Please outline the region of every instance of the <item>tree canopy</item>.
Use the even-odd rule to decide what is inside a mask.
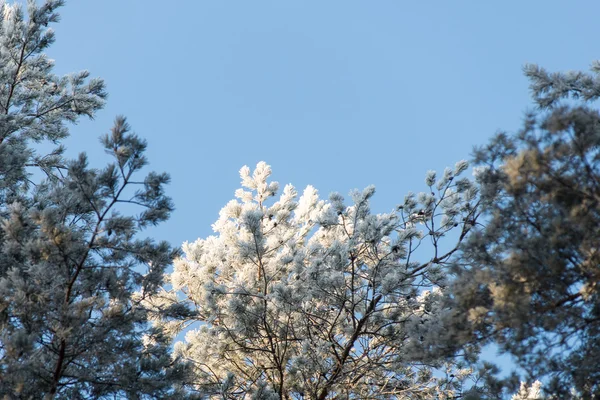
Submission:
[[[460,397],[470,390],[476,373],[465,361],[474,361],[471,353],[441,357],[438,352],[441,343],[451,339],[443,317],[451,311],[444,307],[444,293],[448,284],[445,268],[447,262],[476,219],[476,188],[462,174],[467,168],[467,162],[461,162],[438,178],[432,170],[427,177],[428,191],[418,195],[410,194],[391,213],[373,214],[368,206],[375,188],[354,192],[349,207],[338,193],[331,195],[328,201],[319,199],[317,191],[309,185],[300,197],[295,188],[287,184],[277,200],[278,183],[268,181],[272,169],[261,161],[252,174],[248,166],[241,169],[242,188],[236,191],[236,197],[221,210],[219,220],[213,225],[216,235],[184,245],[185,257],[176,261],[169,279],[173,289],[151,300],[156,306],[184,302],[197,313],[185,321],[164,321],[164,329],[177,330],[190,323],[201,322],[200,326],[187,332],[185,342],[176,343],[175,354],[195,364],[193,388],[212,398],[301,399],[351,398],[362,399],[427,399]]]
[[[87,71],[59,78],[52,73],[53,63],[42,53],[55,37],[47,25],[58,20],[56,10],[63,1],[48,0],[41,6],[30,0],[27,15],[19,5],[1,5],[0,29],[0,395],[4,398],[112,398],[116,396],[162,398],[177,394],[171,378],[184,371],[170,355],[167,339],[147,323],[149,311],[140,305],[143,298],[133,292],[153,293],[161,283],[164,271],[178,251],[166,243],[138,237],[143,228],[166,220],[174,206],[163,190],[170,178],[165,174],[150,173],[143,177],[139,172],[146,164],[145,141],[131,133],[124,118],[118,117],[111,132],[102,138],[104,150],[115,160],[103,169],[90,168],[84,153],[74,160],[64,160],[59,141],[69,135],[67,124],[83,116],[92,116],[105,103],[104,83],[98,79],[89,79]],[[37,155],[31,144],[46,139],[59,145],[48,154]],[[129,215],[122,212],[123,204],[139,207],[139,215]],[[35,170],[44,172],[46,179],[34,179]]]
[[[521,131],[513,135],[499,134],[487,145],[474,151],[481,185],[485,226],[473,233],[458,260],[459,279],[455,284],[454,292],[476,334],[483,340],[495,340],[504,350],[513,354],[532,379],[546,379],[545,391],[559,398],[569,398],[573,390],[587,398],[600,394],[600,349],[599,244],[600,156],[600,114],[590,101],[597,99],[598,68],[595,63],[593,76],[580,72],[550,74],[539,67],[526,67],[534,97],[541,108],[529,114]],[[564,101],[568,98],[584,101]]]
[[[55,39],[50,25],[57,21],[62,0],[28,1],[26,12],[21,5],[0,5],[0,396],[9,399],[157,398],[286,400],[365,399],[501,399],[592,399],[600,396],[600,249],[600,115],[594,102],[600,97],[600,63],[593,64],[591,72],[551,73],[534,64],[524,67],[538,109],[526,115],[523,128],[515,134],[502,133],[474,151],[474,179],[468,178],[469,162],[461,161],[441,174],[429,170],[422,193],[410,193],[387,213],[373,213],[370,207],[375,187],[352,192],[350,202],[337,192],[323,200],[311,185],[300,194],[291,184],[280,189],[265,161],[240,170],[241,186],[213,224],[214,235],[177,247],[142,236],[143,230],[167,220],[175,206],[164,190],[170,179],[166,173],[147,172],[146,141],[132,132],[125,118],[118,116],[110,132],[101,137],[102,148],[113,160],[103,168],[90,167],[86,154],[67,160],[61,143],[69,134],[69,125],[102,109],[107,95],[103,81],[85,71],[60,77],[53,73],[54,63],[43,53]],[[525,373],[521,386],[515,376],[497,379],[498,367],[479,360],[481,347],[492,343],[512,355]],[[53,148],[41,155],[35,144],[52,142]]]

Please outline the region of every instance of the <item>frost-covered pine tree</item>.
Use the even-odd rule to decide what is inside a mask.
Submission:
[[[191,324],[184,341],[176,344],[175,354],[193,363],[195,375],[190,388],[211,398],[244,399],[438,399],[464,396],[472,386],[473,371],[453,357],[441,358],[438,350],[453,339],[443,320],[453,312],[444,307],[443,296],[448,283],[444,265],[477,220],[476,190],[468,179],[460,177],[468,163],[461,162],[438,178],[430,171],[426,180],[429,190],[418,195],[409,194],[403,203],[389,213],[373,214],[368,206],[375,189],[371,187],[352,194],[352,204],[348,206],[340,195],[333,193],[328,201],[319,199],[317,191],[309,185],[300,196],[292,185],[287,185],[277,199],[278,183],[269,181],[271,168],[261,161],[252,174],[247,166],[240,170],[243,188],[236,191],[236,197],[221,210],[219,219],[213,226],[216,235],[184,245],[185,256],[176,261],[169,279],[173,289],[150,298],[150,303],[158,308],[183,302],[198,314],[185,320],[156,321],[161,327],[174,333]]]
[[[177,252],[166,244],[138,238],[138,232],[145,227],[165,220],[172,209],[171,200],[164,195],[163,185],[168,182],[168,175],[151,173],[144,178],[139,175],[145,164],[145,142],[129,132],[124,119],[118,118],[112,131],[102,139],[104,148],[115,160],[102,170],[89,168],[84,154],[74,161],[63,160],[60,146],[47,155],[36,155],[30,143],[47,140],[57,143],[68,134],[66,122],[75,122],[82,115],[92,116],[103,105],[105,94],[102,80],[87,79],[87,72],[61,77],[52,74],[52,62],[42,53],[55,38],[47,25],[57,20],[56,9],[63,1],[48,0],[41,6],[30,0],[27,15],[19,5],[2,5],[0,24],[0,397],[8,399],[79,398],[163,398],[177,395],[170,379],[183,371],[170,356],[166,336],[147,325],[148,311],[140,305],[143,298],[133,292],[153,293],[161,283],[163,271]],[[138,206],[140,213],[132,216],[120,212],[121,205]],[[36,183],[32,168],[44,171],[48,179]]]
[[[522,383],[517,393],[511,397],[511,400],[543,400],[541,392],[541,386],[542,386],[540,381],[536,381],[530,386],[528,386],[524,383]]]

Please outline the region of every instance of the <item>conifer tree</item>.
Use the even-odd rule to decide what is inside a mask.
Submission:
[[[548,398],[567,399],[572,397],[589,399],[600,396],[600,255],[598,245],[600,241],[600,114],[592,102],[600,96],[597,62],[591,74],[581,72],[549,73],[538,66],[527,66],[525,70],[531,81],[532,95],[540,108],[528,115],[521,131],[514,135],[499,134],[486,146],[478,148],[475,153],[481,187],[485,227],[474,231],[457,260],[459,278],[452,290],[456,308],[463,310],[463,327],[469,327],[480,341],[494,340],[505,351],[514,355],[518,363],[527,373],[528,380],[542,380]]]
[[[52,74],[53,62],[43,53],[54,40],[54,33],[48,25],[58,20],[56,9],[64,3],[57,0],[50,0],[38,7],[33,0],[28,3],[28,19],[19,4],[12,5],[0,4],[0,83],[0,170],[2,177],[0,184],[0,199],[4,204],[9,203],[29,187],[27,167],[36,166],[51,175],[55,173],[54,168],[62,165],[60,158],[63,149],[59,145],[52,153],[41,156],[35,154],[30,143],[45,140],[57,143],[68,134],[66,123],[75,122],[81,115],[91,117],[103,106],[106,95],[103,81],[99,79],[88,79],[89,73],[85,71],[61,77]]]
[[[459,398],[474,390],[475,371],[457,358],[440,356],[439,349],[453,337],[444,320],[452,311],[444,307],[443,297],[448,283],[445,265],[477,219],[477,192],[469,180],[460,176],[467,168],[467,162],[461,162],[438,178],[433,171],[427,177],[428,192],[409,196],[391,213],[373,214],[368,206],[375,189],[371,187],[352,194],[352,204],[347,207],[341,195],[333,194],[328,201],[320,200],[316,190],[309,185],[300,197],[295,188],[288,184],[276,201],[278,183],[269,181],[271,168],[261,161],[252,174],[247,166],[240,170],[243,188],[236,191],[236,197],[221,210],[219,219],[213,226],[216,235],[184,245],[185,256],[176,261],[169,279],[173,290],[151,297],[149,301],[154,307],[163,308],[173,304],[185,304],[197,312],[191,319],[156,321],[164,330],[175,333],[192,324],[183,341],[176,344],[174,353],[194,364],[194,379],[188,387],[212,399],[422,399]],[[474,354],[466,353],[466,361],[473,361]]]
[[[44,140],[56,143],[68,135],[67,123],[74,122],[82,115],[91,117],[103,105],[106,94],[101,79],[88,79],[87,71],[60,78],[52,73],[53,63],[42,53],[55,39],[47,25],[58,20],[56,10],[63,1],[49,0],[42,5],[29,1],[26,15],[19,5],[2,5],[0,24],[0,397],[29,399],[50,398],[164,398],[178,395],[171,379],[184,372],[170,356],[167,337],[147,324],[148,310],[141,306],[144,296],[156,291],[166,267],[176,253],[167,243],[138,238],[143,228],[166,220],[173,207],[163,188],[170,178],[165,174],[150,173],[144,178],[138,175],[147,162],[144,156],[146,142],[130,132],[124,118],[117,118],[111,133],[102,138],[103,147],[115,160],[101,170],[89,168],[85,154],[72,161],[63,160],[60,144],[49,154],[40,156],[32,149],[31,143]],[[121,205],[137,206],[141,212],[133,216],[121,213]],[[44,171],[47,179],[35,182],[32,168]]]

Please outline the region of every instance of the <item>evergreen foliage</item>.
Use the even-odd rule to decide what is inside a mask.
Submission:
[[[59,146],[50,154],[37,157],[29,143],[44,140],[57,142],[69,134],[65,122],[76,122],[81,115],[92,117],[96,111],[102,107],[106,95],[103,81],[99,79],[88,79],[89,73],[85,71],[62,77],[52,74],[53,62],[43,52],[54,40],[54,32],[47,26],[58,20],[57,8],[62,5],[63,1],[51,0],[38,7],[33,0],[28,3],[28,20],[20,6],[0,4],[0,83],[0,170],[2,177],[0,184],[0,200],[4,203],[9,203],[24,189],[29,186],[28,176],[25,170],[29,166],[38,166],[49,174],[53,174],[53,168],[61,165],[60,155],[63,149]]]
[[[597,98],[597,78],[583,73],[549,74],[538,67],[527,67],[526,71],[532,80],[532,91],[541,109],[527,116],[523,129],[515,135],[499,134],[486,146],[475,151],[482,192],[483,210],[489,222],[471,236],[459,258],[459,278],[454,287],[454,294],[457,305],[464,310],[463,321],[482,340],[495,339],[502,349],[513,354],[532,380],[543,379],[546,392],[555,398],[566,399],[576,395],[591,398],[600,395],[600,268],[599,237],[600,215],[600,115],[597,110],[584,102]],[[569,97],[585,100],[579,104],[559,100]]]
[[[592,102],[600,98],[600,61],[594,61],[591,66],[591,73],[587,73],[582,71],[574,71],[550,73],[544,68],[534,64],[527,64],[524,69],[525,74],[530,80],[530,88],[534,101],[543,109],[552,108],[559,104],[565,99],[573,99],[585,102]]]
[[[477,191],[469,180],[460,176],[467,168],[467,162],[461,162],[438,178],[433,171],[427,177],[428,192],[408,195],[403,203],[390,213],[373,215],[368,207],[374,193],[373,187],[352,194],[352,204],[347,207],[341,195],[333,194],[328,201],[320,200],[316,190],[309,186],[300,197],[295,188],[287,184],[277,201],[278,183],[269,181],[270,167],[261,161],[252,174],[246,166],[240,172],[243,187],[221,211],[219,220],[213,225],[216,235],[184,245],[185,256],[175,262],[174,271],[169,277],[173,289],[149,300],[156,308],[183,302],[198,314],[183,321],[173,320],[156,321],[162,328],[175,333],[191,323],[200,322],[175,348],[176,355],[194,363],[195,376],[190,388],[211,398],[244,399],[431,399],[461,397],[471,390],[476,372],[452,356],[440,356],[440,345],[453,338],[444,321],[452,311],[444,307],[443,299],[447,284],[446,263],[477,219]],[[473,361],[474,354],[467,351],[466,360]]]
[[[102,170],[90,168],[84,154],[74,161],[64,161],[60,145],[48,155],[37,155],[30,144],[44,140],[56,143],[68,135],[67,123],[76,121],[81,116],[92,116],[103,105],[106,94],[102,80],[88,78],[87,71],[59,78],[51,72],[53,63],[42,53],[55,39],[47,25],[58,20],[56,10],[63,1],[49,0],[40,6],[30,0],[27,15],[19,5],[2,5],[0,27],[0,397],[29,399],[50,398],[164,398],[178,395],[171,380],[185,371],[171,358],[167,337],[147,324],[148,312],[141,304],[145,296],[157,290],[166,267],[178,252],[165,243],[137,237],[144,227],[166,220],[173,207],[163,188],[170,178],[165,174],[150,173],[144,179],[139,172],[146,164],[145,141],[130,133],[124,118],[118,118],[111,132],[101,140],[104,148],[115,160]],[[123,205],[139,207],[140,213],[132,217],[119,211]],[[44,171],[47,179],[33,182],[32,168]]]
[[[68,126],[82,116],[93,117],[107,98],[102,79],[91,79],[86,71],[62,77],[52,74],[53,63],[44,53],[55,37],[48,25],[57,21],[62,0],[47,0],[41,5],[29,0],[26,13],[21,6],[1,4],[0,33],[0,397],[8,399],[159,398],[248,399],[498,399],[514,388],[512,399],[589,399],[600,396],[600,302],[599,287],[600,115],[591,103],[600,97],[600,64],[594,64],[591,72],[549,73],[536,65],[525,68],[539,110],[527,116],[523,129],[516,135],[501,134],[475,152],[476,183],[462,176],[469,166],[464,160],[439,176],[431,170],[426,177],[427,192],[409,195],[389,213],[373,214],[368,206],[375,188],[353,192],[350,205],[337,193],[322,201],[311,185],[301,195],[289,184],[280,192],[267,164],[241,168],[242,187],[221,211],[212,236],[185,244],[183,254],[166,243],[140,238],[141,230],[167,220],[174,206],[164,191],[169,175],[151,172],[144,176],[146,142],[131,132],[125,118],[119,116],[101,144],[113,161],[101,170],[89,166],[85,155],[66,161],[60,141],[69,135]],[[528,379],[517,392],[513,379],[494,380],[495,366],[477,364],[479,345],[494,343],[516,356]],[[47,154],[37,154],[33,145],[44,140],[57,146]],[[174,338],[185,331],[185,339],[171,348]],[[175,257],[173,273],[164,274]]]

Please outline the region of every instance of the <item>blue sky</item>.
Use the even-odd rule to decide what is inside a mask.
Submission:
[[[67,143],[71,155],[86,150],[94,164],[101,166],[105,160],[97,138],[109,129],[116,115],[125,114],[136,132],[148,140],[151,169],[170,172],[173,181],[168,190],[178,207],[170,221],[152,231],[152,235],[176,244],[208,235],[220,209],[239,186],[238,168],[264,160],[273,166],[274,178],[282,184],[292,183],[300,189],[312,183],[325,198],[331,191],[347,192],[375,183],[378,193],[373,204],[376,211],[387,211],[399,203],[407,192],[425,190],[423,179],[428,169],[441,169],[469,156],[473,145],[482,144],[498,130],[515,131],[531,102],[521,68],[527,62],[537,63],[551,70],[584,69],[600,55],[596,29],[600,3],[593,1],[518,1],[498,2],[468,1],[321,1],[154,1],[129,0],[69,1],[62,10],[62,20],[56,27],[57,41],[48,52],[60,74],[85,69],[106,80],[109,93],[108,104],[92,123],[84,121],[72,129],[72,137]]]

